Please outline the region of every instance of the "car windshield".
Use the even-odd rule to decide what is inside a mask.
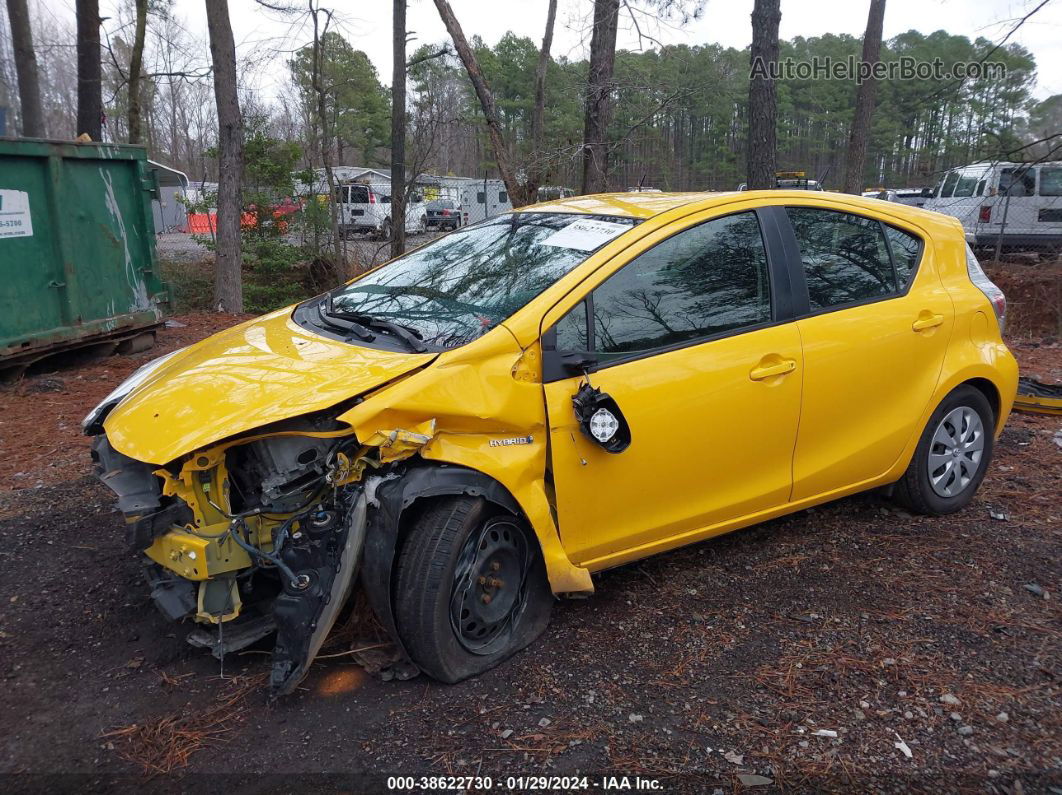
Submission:
[[[595,251],[637,224],[636,219],[556,213],[509,213],[457,231],[400,258],[333,292],[330,311],[345,316],[369,316],[404,326],[429,346],[447,349],[470,342],[515,313],[519,309]]]

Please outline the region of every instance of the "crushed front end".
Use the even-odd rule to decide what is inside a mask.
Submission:
[[[298,428],[238,439],[187,455],[165,467],[140,462],[115,450],[102,432],[93,441],[92,453],[98,477],[117,494],[119,507],[126,519],[128,545],[145,554],[144,570],[156,605],[170,620],[192,618],[202,626],[191,633],[188,641],[211,650],[217,658],[276,633],[270,689],[275,696],[290,693],[304,677],[350,591],[358,565],[366,527],[366,485],[361,476],[370,458],[349,429],[337,429],[334,420],[298,422]]]

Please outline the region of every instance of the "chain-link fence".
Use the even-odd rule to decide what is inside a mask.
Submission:
[[[1037,337],[1062,337],[1062,160],[1032,162],[985,161],[952,169],[941,174],[938,182],[921,202],[923,208],[954,216],[962,223],[968,242],[992,279],[1002,288],[1008,299],[1008,336]]]

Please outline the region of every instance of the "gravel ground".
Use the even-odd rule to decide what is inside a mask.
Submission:
[[[1062,504],[1062,419],[1014,414],[980,494],[966,511],[942,519],[913,518],[874,493],[855,497],[598,575],[593,599],[559,602],[544,637],[501,667],[452,687],[425,680],[380,682],[349,661],[349,643],[335,639],[297,694],[270,707],[261,688],[269,658],[258,649],[229,659],[222,679],[216,660],[182,642],[188,627],[166,623],[150,604],[134,558],[123,551],[121,522],[109,493],[92,479],[77,423],[88,408],[141,361],[207,334],[225,321],[206,315],[180,317],[153,352],[30,377],[0,393],[0,484],[18,489],[0,494],[0,707],[7,718],[0,736],[0,767],[7,790],[189,790],[253,792],[281,790],[382,791],[388,776],[491,775],[498,791],[509,776],[586,774],[589,789],[600,789],[605,774],[650,777],[666,792],[768,790],[1057,792],[1062,786],[1062,694],[1059,683]],[[1014,345],[1025,369],[1047,380],[1062,380],[1062,347],[1048,340]]]

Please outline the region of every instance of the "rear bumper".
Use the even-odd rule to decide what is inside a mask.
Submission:
[[[357,232],[375,232],[380,230],[380,224],[369,220],[344,224],[340,224],[340,233]]]

